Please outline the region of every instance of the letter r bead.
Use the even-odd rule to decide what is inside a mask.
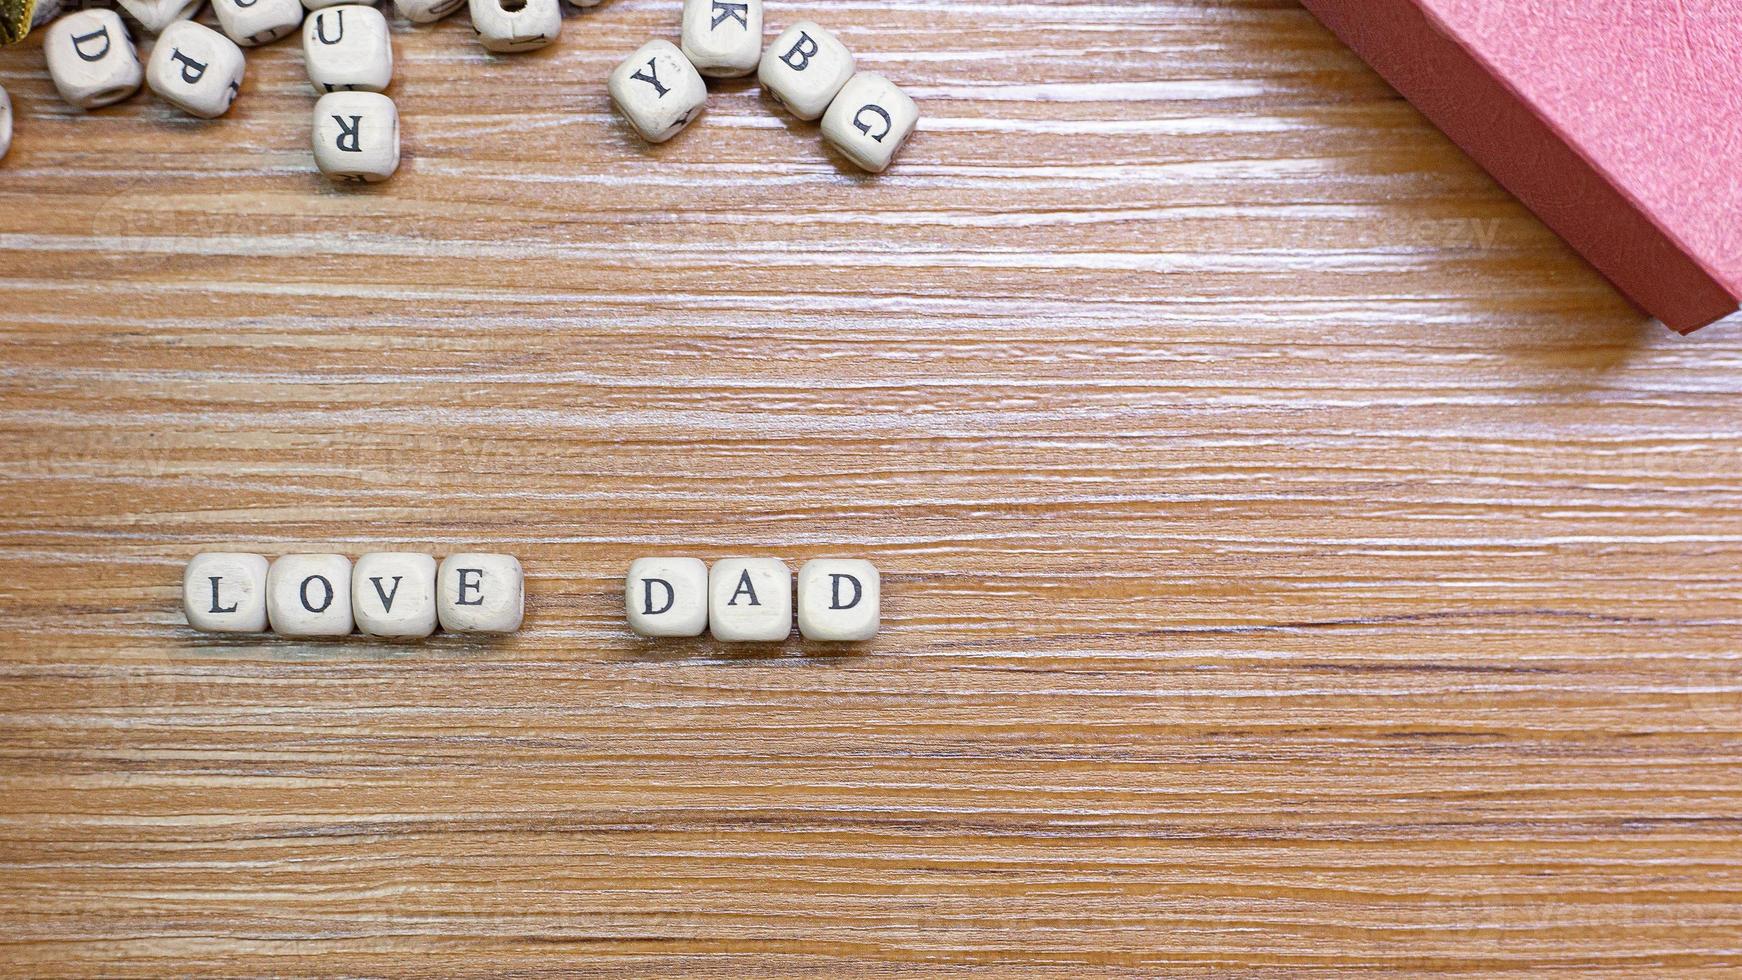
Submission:
[[[625,610],[632,630],[643,637],[697,637],[706,631],[709,622],[708,601],[708,568],[702,561],[692,558],[656,558],[637,559],[631,564],[625,583]]]
[[[880,574],[870,562],[861,560],[819,559],[807,562],[801,567],[798,577],[798,623],[801,634],[808,640],[831,642],[859,642],[874,638],[880,626]]]

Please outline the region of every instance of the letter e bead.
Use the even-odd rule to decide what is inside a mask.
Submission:
[[[625,604],[628,621],[634,632],[644,637],[697,637],[707,630],[709,618],[708,568],[702,561],[692,558],[643,558],[633,562],[626,577]]]
[[[824,116],[822,130],[824,138],[862,169],[874,173],[884,172],[915,130],[919,116],[915,103],[908,95],[882,75],[861,71],[839,93]]]
[[[322,96],[316,103],[313,120],[313,152],[318,169],[333,181],[345,183],[371,183],[386,180],[396,172],[400,161],[399,121],[396,106],[390,98],[376,93],[341,91]]]
[[[709,621],[713,636],[723,642],[778,642],[788,638],[792,630],[792,575],[785,563],[776,559],[739,559],[723,559],[712,566],[709,583]]]
[[[349,558],[336,554],[303,554],[281,556],[272,562],[267,578],[267,607],[272,629],[280,635],[296,638],[320,638],[349,636],[354,630],[352,603],[352,566]]]
[[[858,560],[819,559],[810,561],[801,567],[798,576],[798,623],[801,634],[810,641],[855,642],[868,640],[875,636],[880,624],[880,574],[870,562]]]
[[[44,47],[49,73],[58,92],[69,105],[88,110],[114,104],[135,93],[143,82],[143,68],[130,35],[118,14],[109,9],[88,9],[69,14],[54,22],[45,34]]]
[[[706,85],[697,70],[676,46],[665,40],[656,40],[647,43],[617,67],[609,77],[608,88],[612,100],[638,133],[648,142],[659,143],[669,140],[700,115],[707,102]]]
[[[268,623],[267,602],[268,560],[257,554],[208,552],[197,555],[189,561],[184,574],[183,587],[183,606],[189,625],[198,631],[220,633],[263,633]]]
[[[473,553],[452,555],[442,561],[438,570],[437,603],[438,615],[443,629],[457,633],[513,633],[522,625],[524,610],[524,572],[518,560],[509,555]]]
[[[417,553],[369,553],[357,559],[352,578],[352,609],[359,630],[369,636],[397,639],[417,639],[430,636],[437,627],[436,591],[437,563],[432,555]]]
[[[194,116],[213,119],[227,112],[240,91],[245,69],[245,56],[236,44],[216,31],[192,21],[178,21],[165,29],[159,37],[147,63],[146,80],[152,91],[171,104]]]
[[[343,4],[322,9],[309,14],[303,25],[302,38],[306,69],[315,92],[356,91],[382,92],[389,86],[393,73],[393,57],[388,25],[382,13],[374,7],[358,4]]]
[[[800,21],[780,35],[761,58],[758,79],[772,97],[799,119],[809,121],[821,118],[835,97],[855,74],[854,56],[835,35],[810,21]]]
[[[763,14],[762,0],[685,0],[682,24],[682,52],[703,76],[724,78],[741,77],[756,71],[762,54]]]

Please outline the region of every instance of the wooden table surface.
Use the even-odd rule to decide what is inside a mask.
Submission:
[[[87,117],[55,99],[35,43],[0,53],[20,121],[0,187],[0,966],[8,973],[821,976],[1406,970],[1736,970],[1742,947],[1742,324],[1678,338],[1643,317],[1288,0],[769,3],[771,32],[808,12],[918,97],[926,121],[895,170],[877,180],[853,174],[746,82],[718,86],[706,117],[667,146],[645,147],[608,108],[602,81],[617,57],[676,28],[676,0],[615,0],[568,16],[559,45],[524,57],[487,57],[460,18],[394,35],[406,160],[386,186],[335,190],[311,167],[309,91],[294,42],[256,51],[232,115],[197,123],[146,95]],[[443,637],[416,646],[212,638],[189,631],[178,607],[182,563],[202,550],[501,550],[527,564],[527,627],[502,643]],[[623,623],[620,576],[633,556],[869,557],[885,572],[884,633],[861,650],[637,641]]]

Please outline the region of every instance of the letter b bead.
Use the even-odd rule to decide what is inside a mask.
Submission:
[[[245,70],[245,57],[236,44],[216,31],[192,21],[177,21],[166,28],[159,37],[151,53],[146,69],[146,80],[151,90],[166,101],[192,115],[204,118],[215,118],[226,113],[239,93]]]
[[[723,559],[711,567],[709,581],[709,623],[714,638],[726,642],[779,642],[788,638],[792,630],[792,576],[787,564],[777,559]]]
[[[317,167],[334,182],[371,183],[386,180],[396,172],[400,161],[399,121],[396,106],[390,98],[376,93],[342,91],[323,95],[316,103],[313,120],[313,151]]]
[[[668,141],[700,115],[707,102],[706,84],[692,64],[676,46],[665,40],[655,40],[646,44],[617,67],[609,77],[608,88],[612,100],[638,133],[647,141],[657,143]]]
[[[874,173],[884,172],[915,130],[919,116],[915,103],[908,95],[882,75],[862,71],[853,77],[836,97],[824,116],[822,130],[824,138],[862,169]]]
[[[286,637],[301,638],[341,637],[350,635],[354,629],[352,602],[352,566],[349,558],[336,554],[283,555],[272,563],[267,578],[267,609],[273,631]]]
[[[855,642],[872,639],[880,626],[880,574],[870,562],[861,560],[820,559],[810,561],[801,567],[798,577],[798,625],[803,636],[810,641]]]
[[[110,105],[128,97],[138,90],[142,82],[143,69],[131,38],[119,15],[108,9],[90,9],[68,14],[53,23],[48,29],[43,45],[50,75],[58,92],[69,105],[88,110]]]
[[[708,568],[701,560],[690,558],[643,558],[633,562],[626,577],[625,604],[629,624],[636,634],[647,637],[698,637],[706,630],[709,623]]]

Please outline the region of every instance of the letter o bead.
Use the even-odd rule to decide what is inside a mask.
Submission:
[[[51,24],[46,33],[43,45],[50,76],[62,99],[74,107],[91,110],[119,102],[137,92],[143,82],[143,68],[128,30],[117,13],[107,9],[88,9],[65,15]]]
[[[609,78],[608,88],[611,99],[641,137],[651,143],[665,142],[679,133],[701,114],[708,100],[705,81],[678,47],[665,40],[656,40],[647,43],[615,68]]]
[[[625,582],[625,606],[628,620],[633,632],[645,637],[698,637],[707,630],[709,619],[708,568],[702,561],[692,558],[644,558],[633,561]]]
[[[313,119],[313,153],[319,171],[337,183],[372,183],[386,180],[396,172],[400,162],[399,116],[391,98],[376,93],[342,91],[323,95],[316,103]]]
[[[215,118],[226,113],[239,93],[245,70],[245,56],[236,44],[216,31],[192,21],[178,21],[165,29],[158,39],[147,63],[146,80],[152,91],[169,103],[196,117]]]
[[[822,130],[825,140],[838,149],[860,168],[873,173],[883,172],[912,135],[918,123],[919,113],[913,99],[882,75],[861,71],[842,89],[824,116]]]
[[[520,561],[509,555],[472,553],[451,555],[442,561],[438,570],[437,599],[438,616],[443,629],[457,633],[513,633],[521,627],[524,614],[524,574]]]
[[[183,583],[183,607],[190,627],[203,632],[255,634],[265,632],[268,623],[267,590],[269,563],[265,557],[257,554],[208,552],[193,556],[185,569]]]
[[[352,564],[347,557],[337,554],[302,554],[281,556],[272,562],[267,578],[267,609],[272,628],[277,634],[294,638],[320,638],[349,636],[354,629],[352,602]]]
[[[798,573],[798,623],[801,634],[808,640],[832,642],[859,642],[874,638],[880,626],[880,574],[870,562],[861,560],[820,559],[806,562]]]
[[[780,642],[790,637],[793,624],[791,572],[785,563],[777,559],[722,559],[711,568],[709,582],[709,619],[711,632],[716,639],[725,642]]]
[[[800,21],[782,33],[763,55],[758,72],[760,82],[773,98],[800,120],[812,121],[822,117],[835,97],[855,74],[855,58],[834,34],[809,21]]]
[[[430,636],[437,627],[436,591],[437,565],[434,556],[418,553],[372,553],[363,555],[357,560],[352,576],[352,609],[358,629],[367,636],[394,639],[420,639]]]

